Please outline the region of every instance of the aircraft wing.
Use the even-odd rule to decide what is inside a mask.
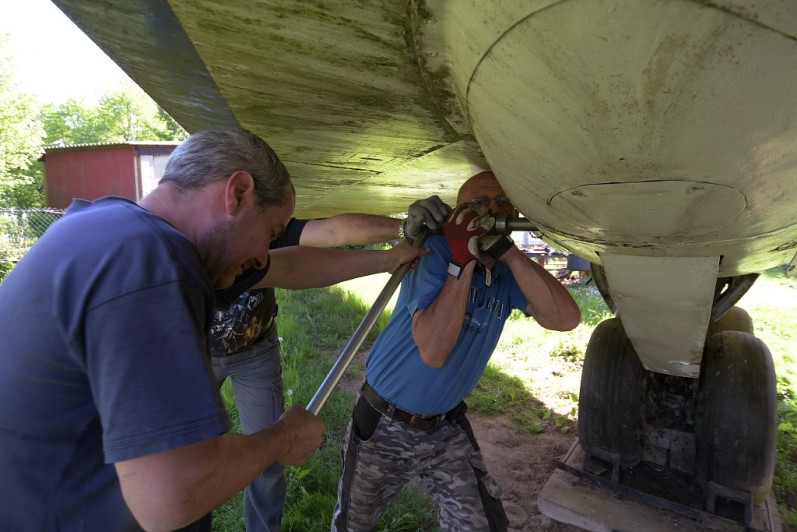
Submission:
[[[488,165],[467,127],[458,132],[449,124],[437,100],[431,97],[416,51],[414,26],[421,16],[404,2],[330,2],[322,5],[302,2],[211,2],[148,0],[91,2],[60,0],[54,2],[110,56],[142,88],[189,131],[236,124],[253,131],[274,147],[294,178],[299,195],[297,216],[320,217],[342,212],[402,213],[413,200],[435,194],[453,203],[460,182]]]

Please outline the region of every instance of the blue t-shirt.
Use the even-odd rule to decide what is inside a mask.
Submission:
[[[66,216],[51,226],[0,286],[0,530],[129,530],[140,529],[123,500],[114,463],[206,440],[228,431],[230,426],[209,367],[206,333],[212,312],[213,290],[196,248],[172,226],[133,203],[119,198],[104,198],[94,202],[74,201]]]
[[[486,286],[485,272],[477,270],[474,274],[461,331],[454,347],[441,368],[431,368],[422,361],[418,348],[412,337],[412,316],[418,308],[425,309],[435,300],[445,283],[451,254],[445,239],[442,235],[430,235],[424,244],[431,252],[422,257],[417,267],[402,280],[401,290],[392,316],[371,350],[366,362],[366,377],[368,382],[382,397],[403,410],[424,415],[435,415],[449,411],[469,394],[478,382],[497,343],[505,322],[514,307],[525,312],[528,302],[507,266],[498,261],[493,270],[491,286]]]

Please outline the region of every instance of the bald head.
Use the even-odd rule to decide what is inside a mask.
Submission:
[[[493,172],[489,171],[483,171],[471,177],[462,184],[458,192],[457,201],[457,205],[475,201],[481,204],[488,206],[491,212],[498,213],[504,213],[512,215],[516,214],[514,207],[506,196],[501,186]]]

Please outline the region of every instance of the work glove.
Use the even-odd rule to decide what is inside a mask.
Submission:
[[[413,202],[408,209],[408,215],[403,224],[403,231],[406,238],[413,240],[420,235],[424,226],[428,227],[430,231],[437,231],[445,222],[452,209],[437,196],[433,195],[431,197]]]
[[[514,242],[508,235],[500,234],[489,234],[479,239],[479,250],[488,254],[497,260],[507,252],[510,248],[514,246]]]
[[[451,257],[448,269],[449,274],[459,279],[465,265],[472,261],[477,260],[480,254],[479,245],[479,239],[489,232],[495,223],[495,219],[490,214],[486,206],[476,206],[469,204],[462,204],[452,211],[444,228],[444,233],[451,252]]]

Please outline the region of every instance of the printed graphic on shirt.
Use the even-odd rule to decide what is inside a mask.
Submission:
[[[463,328],[470,333],[478,335],[491,317],[503,321],[506,310],[506,306],[504,302],[495,297],[485,298],[484,291],[475,286],[471,286],[470,292],[463,324]]]
[[[273,305],[268,305],[265,291],[254,291],[243,293],[235,302],[225,309],[215,309],[213,324],[210,331],[210,343],[212,352],[228,354],[235,352],[256,342],[260,337],[273,314]]]

